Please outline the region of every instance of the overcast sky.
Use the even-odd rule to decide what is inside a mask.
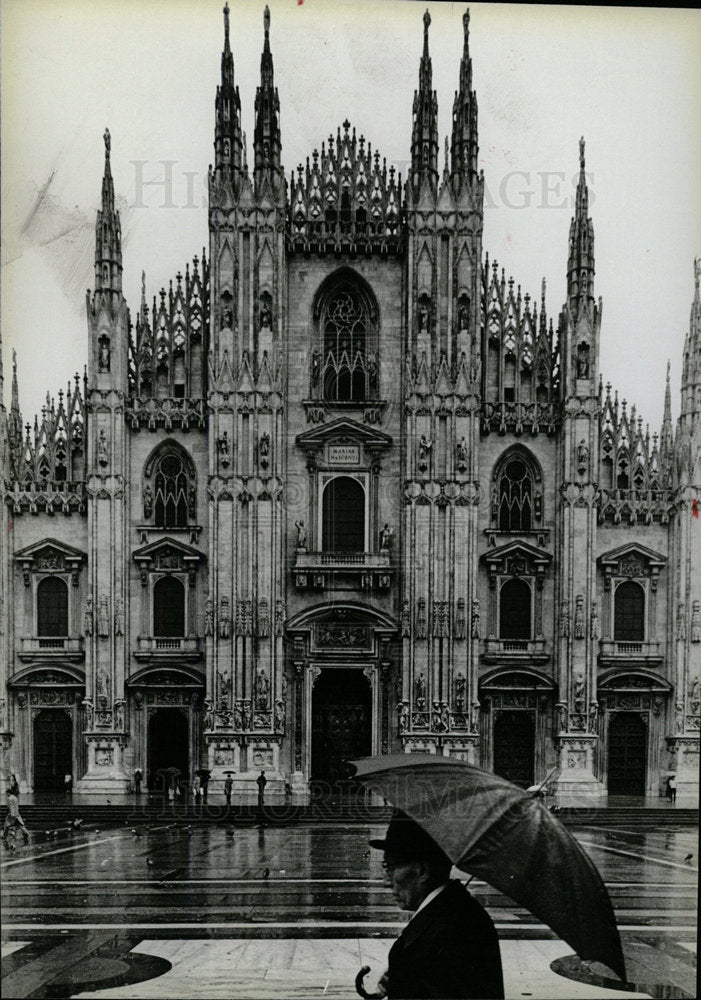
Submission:
[[[678,414],[681,355],[693,291],[693,257],[701,253],[701,14],[688,10],[471,4],[471,53],[479,106],[480,162],[486,177],[484,248],[528,292],[539,298],[542,276],[547,277],[547,308],[555,323],[564,299],[569,225],[578,164],[578,140],[584,135],[596,245],[596,294],[603,298],[601,372],[656,430],[661,422],[666,361],[672,359],[673,416]],[[2,323],[6,402],[9,398],[12,347],[17,348],[22,414],[27,421],[87,360],[86,288],[93,286],[94,224],[103,167],[103,130],[108,124],[112,137],[112,168],[122,217],[124,290],[134,317],[144,269],[149,300],[207,243],[206,170],[212,158],[214,103],[223,39],[222,0],[118,0],[2,0]],[[417,84],[425,2],[269,0],[275,75],[280,97],[285,175],[347,118],[405,177],[410,148],[412,97]],[[462,4],[429,3],[434,86],[438,91],[440,142],[448,134],[462,48]],[[251,163],[253,112],[262,45],[264,2],[232,1],[231,40]]]

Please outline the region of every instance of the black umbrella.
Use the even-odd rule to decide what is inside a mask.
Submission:
[[[582,959],[602,962],[625,981],[625,964],[612,904],[597,868],[577,842],[538,798],[496,775],[454,759],[432,755],[400,754],[354,760],[357,778],[418,822],[460,869],[482,879],[528,909],[567,942]]]

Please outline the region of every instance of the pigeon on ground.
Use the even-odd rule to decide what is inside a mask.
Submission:
[[[688,853],[690,854],[687,854],[684,860],[685,862],[690,864],[693,858],[693,853]]]
[[[147,858],[146,861],[146,865],[149,867],[153,867],[154,863],[150,858]]]
[[[72,826],[74,829],[78,829],[82,826],[83,820],[82,818],[75,818],[72,822]]]
[[[269,867],[267,867],[263,870],[262,877],[263,879],[267,879],[270,875],[270,871]]]

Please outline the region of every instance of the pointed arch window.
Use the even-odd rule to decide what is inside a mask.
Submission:
[[[505,464],[500,476],[498,489],[499,493],[498,522],[499,530],[514,532],[528,531],[532,528],[533,514],[533,476],[526,462],[519,458],[513,458]]]
[[[176,528],[187,526],[188,514],[189,477],[182,458],[174,452],[167,451],[157,462],[154,474],[154,518],[157,527]]]
[[[334,275],[322,286],[315,305],[315,316],[317,320],[317,346],[312,355],[312,394],[331,403],[361,403],[377,397],[378,369],[376,320],[377,309],[373,294],[360,277],[348,269],[344,269],[341,273]]]
[[[68,637],[68,587],[65,581],[58,577],[50,576],[40,581],[37,587],[37,633],[39,637]]]

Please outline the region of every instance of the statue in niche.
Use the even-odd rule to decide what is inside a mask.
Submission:
[[[467,470],[468,456],[468,451],[465,436],[463,435],[456,445],[456,453],[457,467],[460,472],[464,472]]]
[[[428,467],[428,463],[431,450],[433,446],[433,441],[424,434],[421,433],[418,444],[418,466],[420,470],[425,471]]]
[[[124,633],[124,610],[122,598],[117,598],[114,616],[114,634],[121,637]]]
[[[321,353],[318,351],[314,351],[312,355],[311,376],[313,386],[318,383],[321,365]]]
[[[99,339],[99,347],[98,368],[99,372],[110,372],[110,342],[108,337],[104,336]]]
[[[561,732],[566,732],[568,729],[568,706],[564,703],[559,703],[557,707],[558,712],[559,730]]]
[[[88,596],[86,599],[85,609],[83,619],[83,630],[85,636],[92,636],[93,632],[93,602],[92,597]]]
[[[261,436],[258,448],[258,452],[260,463],[263,468],[267,467],[269,463],[270,446],[271,440],[270,435],[266,432]]]
[[[214,714],[214,705],[211,699],[205,699],[205,711],[204,726],[206,730],[213,730],[215,721]]]
[[[260,330],[272,330],[272,314],[267,294],[262,297],[260,313]]]
[[[576,595],[575,606],[575,611],[574,634],[576,639],[583,639],[585,630],[584,617],[584,602],[583,595]]]
[[[110,624],[109,621],[109,610],[108,599],[106,595],[101,596],[98,614],[98,633],[103,639],[109,635]]]
[[[443,716],[440,704],[436,700],[432,704],[432,727],[435,732],[444,732],[446,728],[444,724]]]
[[[577,463],[578,471],[582,473],[586,471],[588,467],[589,457],[589,449],[584,439],[582,439],[577,448]]]
[[[280,732],[285,732],[286,720],[285,705],[283,700],[278,700],[275,704],[275,711],[274,715],[275,725],[275,729]]]
[[[222,434],[217,439],[217,449],[221,465],[226,468],[230,463],[230,447],[229,442],[228,433],[225,429]]]
[[[478,599],[473,599],[472,604],[471,638],[476,639],[480,639],[480,603]]]
[[[257,672],[255,682],[256,702],[256,706],[259,711],[266,711],[269,706],[269,680],[262,665]]]
[[[584,343],[579,345],[577,353],[576,366],[577,378],[585,379],[589,377],[589,346]]]
[[[574,687],[574,691],[575,711],[581,712],[582,704],[584,696],[584,682],[582,674],[578,673],[575,678]]]
[[[697,643],[701,642],[701,602],[698,600],[694,600],[692,606],[692,612],[690,626],[690,639],[692,643]]]
[[[473,701],[471,707],[471,718],[470,723],[472,732],[476,732],[479,730],[480,712],[480,701]]]
[[[675,706],[675,725],[677,734],[683,733],[684,729],[684,708],[682,703],[678,702]]]
[[[600,634],[600,621],[598,605],[598,601],[592,601],[591,614],[591,638],[595,640],[599,638]]]
[[[455,687],[456,705],[459,712],[463,711],[465,703],[466,681],[465,675],[461,672],[455,676]]]
[[[409,707],[407,702],[402,701],[397,705],[398,717],[398,723],[399,733],[402,734],[408,731],[409,725]]]
[[[226,308],[222,310],[221,327],[223,329],[231,329],[233,325],[233,314],[231,309]]]
[[[595,733],[597,729],[599,705],[597,701],[590,702],[588,725],[589,732]]]
[[[144,518],[148,519],[151,518],[153,509],[153,494],[152,489],[149,483],[146,483],[143,492],[143,506]]]
[[[233,715],[234,723],[234,730],[240,731],[244,729],[243,707],[241,702],[236,702]]]
[[[419,333],[428,334],[430,305],[430,297],[426,295],[422,295],[419,299],[418,306],[418,311]]]
[[[207,598],[205,605],[204,628],[205,636],[213,636],[213,607],[211,598]]]
[[[460,334],[467,335],[469,328],[469,299],[464,295],[460,297],[458,304],[458,330]]]
[[[388,550],[391,548],[392,538],[394,531],[390,528],[388,523],[385,523],[384,527],[381,529],[379,537],[380,543],[380,550]]]
[[[97,449],[98,455],[98,463],[104,467],[109,464],[108,445],[107,436],[104,428],[101,428],[98,435]]]
[[[414,692],[417,710],[424,711],[426,706],[426,678],[424,673],[422,670],[416,678]]]
[[[401,631],[402,637],[409,637],[410,635],[411,616],[410,609],[410,603],[408,600],[404,600],[402,606],[400,619],[401,621]]]
[[[566,599],[561,602],[560,617],[560,637],[565,638],[569,637],[569,603]]]
[[[682,640],[686,639],[686,611],[684,603],[680,602],[678,605],[677,614],[677,639]]]
[[[221,707],[225,710],[229,707],[231,691],[231,679],[227,671],[222,671],[218,673],[220,703]]]
[[[295,527],[297,531],[297,549],[302,549],[306,550],[307,544],[307,535],[305,525],[303,520],[295,521]]]

